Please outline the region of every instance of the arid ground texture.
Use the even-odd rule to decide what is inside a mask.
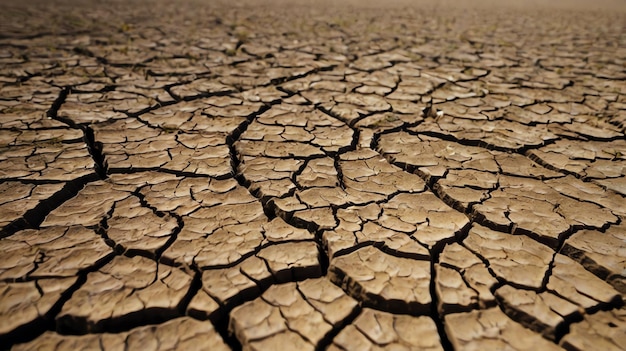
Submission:
[[[0,350],[530,350],[626,350],[626,2],[613,0],[540,2],[482,1],[226,1],[106,0],[64,1],[2,0],[0,15]]]

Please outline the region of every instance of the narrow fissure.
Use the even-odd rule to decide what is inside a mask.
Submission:
[[[441,345],[444,351],[455,351],[449,339],[445,327],[445,322],[443,316],[440,316],[438,309],[439,302],[439,298],[437,294],[436,283],[437,278],[436,275],[436,265],[439,261],[439,259],[445,245],[441,246],[431,248],[430,268],[431,274],[429,289],[431,297],[430,312],[430,316],[435,323],[441,341]]]
[[[94,132],[92,128],[87,126],[81,126],[84,134],[85,142],[87,144],[88,150],[94,161],[95,172],[99,175],[100,179],[104,179],[108,178],[107,173],[107,167],[104,156],[103,151],[103,144],[95,140]]]
[[[94,173],[67,182],[63,188],[46,199],[42,200],[33,208],[25,212],[23,216],[7,225],[0,231],[0,239],[6,237],[10,236],[21,230],[28,229],[37,229],[47,216],[51,212],[65,202],[77,195],[80,190],[89,183],[98,180]]]

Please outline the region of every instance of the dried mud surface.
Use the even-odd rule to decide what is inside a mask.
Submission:
[[[626,350],[626,14],[621,2],[560,2],[549,5],[480,2],[476,4],[395,1],[386,7],[373,2],[320,3],[273,1],[158,1],[4,2],[0,21],[0,349],[23,350],[270,350],[283,349],[306,350]]]

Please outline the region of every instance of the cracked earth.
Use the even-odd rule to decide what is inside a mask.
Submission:
[[[624,4],[496,5],[422,2],[385,5],[312,3],[143,0],[139,2],[3,2],[0,35],[0,350],[277,350],[625,350],[626,344],[626,11]]]

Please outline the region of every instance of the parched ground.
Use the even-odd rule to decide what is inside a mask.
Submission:
[[[11,1],[2,1],[0,25],[0,349],[23,350],[383,350],[626,350],[626,6],[622,1],[536,3],[395,1],[384,6],[376,2],[238,1]]]

